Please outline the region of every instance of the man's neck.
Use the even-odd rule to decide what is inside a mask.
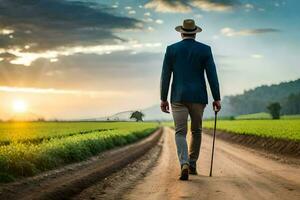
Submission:
[[[195,37],[187,36],[182,37],[183,40],[187,39],[191,39],[195,40]]]

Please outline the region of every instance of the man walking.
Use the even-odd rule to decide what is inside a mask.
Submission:
[[[204,73],[205,71],[209,83],[214,100],[213,105],[213,110],[218,111],[221,109],[219,84],[216,70],[210,46],[195,41],[196,33],[203,31],[200,27],[196,26],[194,20],[190,19],[183,20],[183,26],[178,26],[174,29],[181,33],[182,40],[167,47],[163,63],[161,78],[161,85],[160,89],[161,93],[161,110],[164,112],[169,113],[169,104],[167,100],[171,76],[173,75],[173,79],[171,89],[171,106],[175,127],[175,140],[177,148],[177,152],[181,168],[180,180],[188,180],[189,174],[197,174],[196,165],[199,155],[201,142],[202,120],[203,111],[208,101]],[[191,139],[188,153],[188,148],[186,139],[188,115],[190,115],[191,121]]]

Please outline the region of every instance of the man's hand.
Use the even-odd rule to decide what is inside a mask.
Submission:
[[[219,112],[221,109],[221,102],[219,101],[214,101],[213,104],[213,109],[215,112]]]
[[[160,104],[161,110],[161,111],[166,113],[170,113],[169,108],[169,102],[167,101],[161,101],[161,106]]]

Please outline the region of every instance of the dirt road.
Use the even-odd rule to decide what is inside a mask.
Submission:
[[[207,200],[211,199],[216,200],[220,199],[225,200],[231,200],[235,199],[240,200],[258,200],[262,199],[283,200],[293,200],[300,199],[300,170],[299,166],[294,166],[281,163],[267,158],[245,148],[218,140],[216,142],[215,162],[213,174],[213,177],[208,177],[211,151],[211,137],[206,135],[203,138],[200,159],[198,163],[198,169],[199,175],[195,176],[190,176],[189,182],[178,181],[179,168],[178,160],[175,153],[174,131],[168,128],[165,129],[163,146],[161,155],[157,161],[157,165],[148,172],[147,176],[138,181],[131,189],[124,194],[123,199],[141,199],[145,200],[162,199],[202,199]]]

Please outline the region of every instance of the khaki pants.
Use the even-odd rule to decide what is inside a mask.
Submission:
[[[206,104],[192,103],[172,103],[171,105],[172,113],[174,121],[175,129],[175,138],[177,149],[178,158],[181,165],[186,164],[196,167],[196,163],[198,159],[201,145],[202,119],[203,114]],[[191,138],[189,148],[189,154],[188,150],[186,138],[188,127],[188,115],[190,115],[191,121]]]

